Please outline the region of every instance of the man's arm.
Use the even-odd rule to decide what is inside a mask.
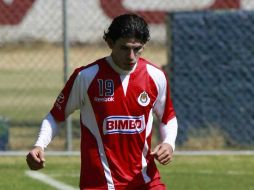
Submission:
[[[83,68],[82,66],[74,71],[57,98],[53,107],[50,112],[45,118],[42,123],[38,138],[35,144],[33,149],[28,153],[27,158],[27,164],[31,169],[36,170],[43,168],[45,164],[44,165],[45,160],[44,155],[44,150],[56,135],[61,122],[64,122],[67,117],[76,110],[80,108],[84,101],[83,91],[84,89],[84,82],[81,76],[80,72]]]
[[[156,146],[152,152],[151,153],[155,158],[155,159],[159,161],[159,163],[164,165],[168,164],[172,161],[173,157],[173,152],[175,148],[175,142],[177,134],[178,126],[176,117],[175,117],[170,120],[169,121],[166,125],[162,123],[160,126],[160,133],[162,141],[162,143]]]
[[[35,144],[33,149],[27,154],[26,159],[28,165],[30,169],[35,170],[41,169],[41,168],[45,167],[45,163],[44,150],[56,135],[58,133],[59,123],[55,121],[55,120],[51,114],[49,113],[42,122],[41,127],[38,138]]]

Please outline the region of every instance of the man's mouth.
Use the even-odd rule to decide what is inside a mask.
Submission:
[[[135,62],[131,62],[127,63],[127,65],[133,67],[135,64]]]

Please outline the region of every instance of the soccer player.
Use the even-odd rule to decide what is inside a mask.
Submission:
[[[115,18],[104,35],[105,40],[111,50],[111,54],[88,65],[76,69],[71,76],[56,100],[53,107],[42,122],[40,133],[34,147],[27,155],[27,162],[29,167],[33,170],[43,169],[45,160],[44,155],[44,150],[57,133],[59,124],[65,120],[75,110],[80,109],[81,131],[81,160],[80,189],[113,190],[165,190],[166,188],[160,179],[160,175],[155,163],[155,159],[161,164],[165,165],[170,163],[172,159],[177,133],[177,122],[172,102],[170,95],[169,84],[163,72],[153,64],[146,60],[140,57],[144,49],[145,45],[150,39],[149,29],[147,24],[143,18],[134,14],[124,14]],[[161,135],[161,143],[156,146],[152,149],[151,145],[153,118],[153,112],[156,113],[161,122],[159,128]]]

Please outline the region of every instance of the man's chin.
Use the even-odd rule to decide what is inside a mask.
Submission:
[[[134,66],[135,68],[136,63],[127,63],[125,64],[121,64],[123,65],[119,66],[122,70],[126,71],[130,71],[133,70]]]
[[[129,65],[124,68],[123,69],[123,70],[130,71],[134,68],[135,64],[133,65]]]

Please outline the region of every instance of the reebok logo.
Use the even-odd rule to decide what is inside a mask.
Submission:
[[[94,97],[94,101],[97,102],[113,102],[114,101],[114,97],[110,96],[112,97],[104,97],[98,98],[100,97]]]

